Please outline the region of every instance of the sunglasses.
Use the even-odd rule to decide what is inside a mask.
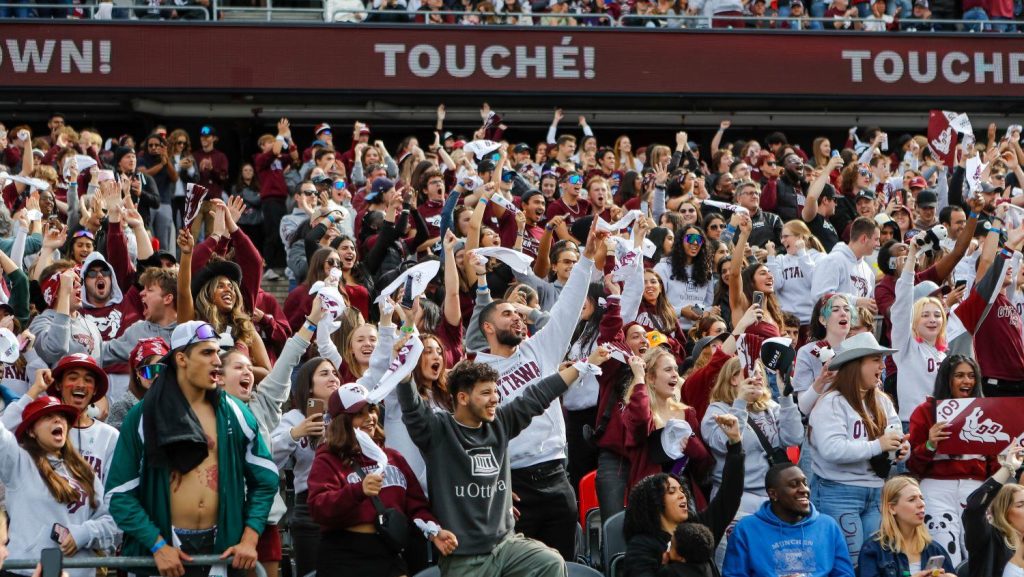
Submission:
[[[149,143],[148,146],[150,148],[158,148],[163,146],[161,143],[157,142],[153,143]]]
[[[346,186],[346,182],[343,180],[339,179],[334,182],[334,188],[338,190],[343,190]]]
[[[342,264],[341,259],[330,258],[325,261],[327,265],[328,265],[333,268],[340,268]]]
[[[112,278],[112,272],[108,269],[92,269],[86,272],[86,278],[92,279],[97,278],[101,276],[107,278]]]
[[[308,196],[314,196],[318,193],[317,192],[315,188],[313,189],[302,189],[301,188],[300,193],[305,195]]]
[[[711,224],[706,227],[710,230],[720,230],[722,229],[726,226],[722,224]]]
[[[429,187],[430,186],[438,186],[443,185],[443,180],[439,179],[433,179],[428,182]]]
[[[691,233],[684,236],[684,241],[688,244],[694,244],[700,246],[704,243],[704,239],[702,235],[695,233]]]
[[[861,176],[868,176],[870,175],[870,171],[866,169],[862,168],[858,170],[858,174]]]
[[[516,174],[512,171],[505,171],[502,175],[501,179],[503,183],[508,183],[512,182],[514,174]]]
[[[1001,174],[992,174],[990,178],[994,180],[1003,180],[1005,179],[1005,175]]]
[[[93,233],[87,230],[79,230],[74,233],[73,236],[74,239],[85,237],[91,240],[95,240],[95,237]]]
[[[568,177],[567,182],[572,185],[577,185],[582,184],[582,177],[578,175],[572,175]]]
[[[211,325],[204,323],[197,328],[194,334],[182,349],[186,349],[194,343],[206,340],[219,340],[220,336]]]
[[[332,133],[331,129],[324,129],[319,132],[319,134],[324,135],[330,136],[333,134]]]
[[[153,364],[141,366],[136,369],[136,374],[141,378],[148,380],[154,380],[162,373],[165,368],[165,365],[160,363],[155,363]]]
[[[174,144],[178,146],[183,146],[187,144],[188,143],[184,140],[179,140],[181,141],[175,141]]]

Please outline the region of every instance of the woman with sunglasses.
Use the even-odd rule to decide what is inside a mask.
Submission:
[[[654,269],[664,281],[666,296],[673,307],[680,315],[680,327],[685,331],[692,327],[693,322],[697,320],[712,306],[714,291],[711,256],[706,245],[702,230],[695,226],[688,226],[681,233],[677,232],[673,248],[668,260],[655,265]]]
[[[263,226],[263,218],[259,194],[260,184],[253,165],[247,162],[241,167],[238,179],[232,188],[229,197],[241,197],[244,203],[244,211],[238,220],[237,224],[249,238],[261,238]]]
[[[107,423],[118,430],[127,412],[140,401],[162,371],[164,366],[161,362],[163,358],[169,351],[169,346],[163,338],[153,337],[140,340],[131,351],[128,362],[129,372],[129,387],[127,393],[111,403]]]
[[[187,132],[181,129],[176,129],[169,134],[168,141],[168,153],[169,159],[178,177],[173,186],[172,201],[173,222],[177,228],[181,227],[184,219],[185,201],[187,189],[186,184],[198,181],[200,174],[191,150],[190,138]],[[193,226],[193,234],[198,235],[200,226],[205,223],[207,234],[212,230],[213,218],[201,210]]]
[[[775,279],[769,268],[760,263],[744,266],[745,259],[736,258],[731,261],[728,273],[729,277],[729,299],[732,315],[733,325],[737,325],[748,307],[759,304],[760,312],[757,322],[746,329],[747,333],[768,338],[780,336],[783,323],[781,309],[774,291]],[[752,228],[752,222],[748,214],[735,213],[731,223],[740,230],[736,242],[735,251],[737,255],[744,254]],[[760,303],[756,302],[755,293],[760,293]]]
[[[710,240],[718,241],[720,238],[727,225],[725,218],[720,213],[707,213],[703,218],[705,236]]]
[[[329,247],[317,249],[309,260],[309,266],[306,279],[288,294],[284,306],[292,331],[297,331],[302,326],[304,318],[309,314],[316,296],[310,294],[310,288],[317,282],[323,281],[329,277],[332,269],[341,269],[342,261],[337,250]],[[344,291],[341,296],[345,296]]]

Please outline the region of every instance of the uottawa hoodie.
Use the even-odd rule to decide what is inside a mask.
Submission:
[[[846,243],[837,243],[830,253],[818,261],[813,273],[811,291],[811,297],[816,300],[820,298],[827,293],[838,293],[846,295],[852,306],[858,298],[874,298],[875,275],[870,266],[864,259],[858,259]]]
[[[771,502],[765,502],[754,515],[746,517],[738,522],[730,535],[722,571],[723,577],[775,577],[779,575],[797,575],[809,577],[852,577],[854,572],[843,533],[836,522],[829,516],[820,514],[811,504],[811,514],[793,525],[779,519],[771,509]]]

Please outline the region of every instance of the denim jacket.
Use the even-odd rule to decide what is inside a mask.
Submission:
[[[905,554],[888,550],[882,547],[875,534],[872,539],[864,544],[859,555],[859,564],[856,571],[857,577],[903,577],[909,573],[909,561]],[[955,570],[947,553],[941,545],[935,542],[927,544],[921,554],[921,562],[923,566],[931,557],[940,555],[944,557],[943,566],[943,572],[954,574]]]

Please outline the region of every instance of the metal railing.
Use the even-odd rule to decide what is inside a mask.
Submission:
[[[88,568],[100,568],[104,567],[119,569],[148,568],[156,568],[156,563],[152,557],[71,557],[63,559],[63,567],[67,569]],[[209,566],[229,564],[232,559],[223,560],[217,555],[196,555],[191,562],[182,562],[186,566]],[[3,563],[4,569],[33,570],[40,561],[36,560],[15,559],[9,559]],[[268,577],[265,569],[257,562],[255,568],[256,577]]]
[[[114,3],[111,8],[114,13],[127,12],[128,16],[124,18],[116,18],[110,17],[102,19],[131,20],[146,20],[137,13],[156,11],[162,13],[176,12],[180,13],[197,14],[198,16],[183,19],[192,21],[199,20],[207,21],[211,19],[209,11],[203,6],[152,6],[141,4],[120,4]],[[13,13],[20,11],[28,11],[30,14],[27,18],[46,18],[31,15],[31,13],[41,9],[71,13],[82,10],[85,19],[96,19],[96,14],[101,8],[101,4],[66,4],[33,2],[29,0],[23,3],[0,2],[0,10],[7,10]]]
[[[148,20],[138,14],[155,11],[197,14],[195,18],[185,17],[180,20],[294,22],[325,22],[335,24],[374,22],[413,26],[432,25],[419,19],[439,16],[446,21],[441,24],[464,23],[467,18],[475,18],[482,26],[539,27],[546,28],[563,27],[560,21],[570,18],[576,20],[576,27],[626,28],[653,27],[666,30],[681,29],[712,29],[712,22],[736,25],[725,27],[718,25],[716,29],[746,29],[760,31],[783,30],[791,32],[863,32],[856,29],[857,24],[870,24],[874,27],[883,28],[892,21],[870,16],[839,19],[822,17],[767,16],[716,16],[684,14],[626,14],[615,19],[604,13],[543,13],[521,12],[515,13],[447,10],[434,11],[383,10],[377,9],[333,8],[330,0],[323,2],[323,8],[274,6],[274,0],[266,0],[266,6],[225,6],[217,0],[211,0],[210,9],[199,6],[151,6],[137,2],[133,3],[114,3],[114,13],[127,14],[130,20]],[[887,33],[913,33],[938,24],[948,32],[996,31],[1004,34],[1024,34],[1024,21],[902,18],[895,21],[900,28]],[[93,19],[98,8],[96,4],[71,5],[50,3],[42,4],[26,0],[26,3],[0,2],[0,10],[82,10],[88,19]],[[834,25],[841,21],[845,26],[839,29]]]

